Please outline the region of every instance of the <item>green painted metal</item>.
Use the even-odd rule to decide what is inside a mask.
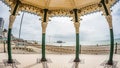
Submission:
[[[11,50],[11,33],[12,29],[10,27],[8,31],[8,37],[7,44],[8,48],[7,46],[8,54],[8,63],[13,63]],[[15,15],[20,2],[21,1],[17,0],[16,3],[16,4],[13,11],[12,15]]]
[[[111,42],[110,49],[110,53],[108,63],[110,65],[114,64],[113,63],[113,59],[114,47],[114,36],[113,29],[110,29],[110,44]]]
[[[47,22],[46,21],[48,9],[44,9],[44,18],[43,22]]]
[[[3,44],[4,42],[4,53],[6,53],[6,46],[5,48],[6,41],[4,40]]]
[[[21,1],[17,0],[15,7],[13,11],[12,15],[15,15],[18,7],[20,3],[20,2]]]
[[[78,9],[73,9],[75,17],[75,22],[78,22],[77,10]]]
[[[101,0],[101,2],[104,8],[105,12],[107,16],[110,15],[108,11],[107,7],[105,3],[105,0]]]
[[[76,33],[76,54],[74,62],[80,62],[79,55],[80,48],[79,43],[79,33]]]
[[[79,53],[81,54],[81,44],[79,48],[80,48],[80,51],[79,49],[80,52]]]
[[[43,33],[42,36],[42,57],[41,61],[47,61],[45,55],[45,33]]]
[[[8,63],[12,63],[12,59],[11,50],[11,33],[12,29],[9,28],[8,33],[8,38],[7,42],[8,48],[7,47],[8,53]]]
[[[46,60],[45,51],[45,33],[42,33],[42,57],[41,61],[48,61]],[[47,15],[48,9],[43,9],[44,11],[44,17],[43,22],[46,22]]]
[[[117,44],[116,42],[115,50],[115,54],[117,54]]]

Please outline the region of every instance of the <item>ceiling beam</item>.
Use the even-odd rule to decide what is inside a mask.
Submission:
[[[75,2],[75,0],[70,0],[71,2],[71,6],[72,4],[73,8],[77,8]]]
[[[49,7],[50,1],[52,0],[44,0],[45,4],[45,8],[48,9]]]

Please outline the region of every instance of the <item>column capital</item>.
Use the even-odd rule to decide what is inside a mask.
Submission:
[[[16,15],[17,12],[18,14],[19,4],[20,6],[20,1],[18,0],[14,3],[16,4],[11,7],[11,12],[10,10],[11,15]]]
[[[46,33],[46,28],[48,23],[44,22],[41,23],[42,29],[42,33]]]
[[[74,22],[78,22],[78,11],[77,13],[78,10],[77,9],[73,9],[74,15],[74,19],[73,17],[74,21]]]
[[[76,33],[80,33],[79,32],[80,23],[79,22],[75,22],[74,25],[76,32]]]
[[[77,12],[78,9],[74,8],[76,9],[73,9],[74,12]]]
[[[16,16],[12,15],[10,15],[9,20],[9,28],[12,28],[13,24],[15,20]]]
[[[106,2],[105,4],[105,0],[101,0],[102,7],[103,9],[102,10],[106,18],[110,29],[112,29],[113,28],[112,23],[112,17],[111,13],[110,6],[107,6]]]
[[[107,0],[101,0],[100,4],[99,5],[101,11],[103,11],[103,14],[109,16],[107,15],[111,15],[110,5],[107,5],[108,1],[107,3]]]
[[[106,17],[110,30],[111,29],[113,28],[112,23],[112,15],[109,15],[107,16]]]
[[[47,22],[48,20],[48,9],[43,9],[43,13],[44,11],[43,16],[43,22]]]

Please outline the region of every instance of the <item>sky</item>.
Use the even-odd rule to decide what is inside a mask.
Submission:
[[[89,14],[81,17],[82,21],[81,19],[80,24],[81,22],[80,27],[80,41],[92,41],[109,40],[110,38],[110,36],[108,24],[104,16],[102,16],[102,12],[97,12],[95,13]],[[48,24],[46,34],[46,41],[55,41],[60,40],[68,42],[72,42],[75,41],[75,30],[73,22],[70,20],[73,18],[65,17],[54,17],[49,19],[52,20],[48,22]],[[42,37],[42,31],[41,24],[40,17],[39,17],[36,15],[25,12],[24,15],[22,27],[21,32],[21,38],[27,40],[34,40],[41,41]],[[120,2],[118,3],[111,8],[112,12],[113,23],[114,35],[115,39],[116,39],[120,38],[120,18],[119,20],[120,16]],[[10,8],[6,5],[0,1],[0,17],[4,18],[5,21],[4,28],[8,29],[9,18],[10,12],[9,13]],[[15,37],[19,37],[19,33],[20,23],[23,12],[19,12],[20,15],[17,16],[13,26],[12,33]]]

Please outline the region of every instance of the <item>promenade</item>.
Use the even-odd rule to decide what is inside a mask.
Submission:
[[[115,54],[114,56],[114,60],[115,64],[112,66],[108,66],[104,67],[106,66],[104,65],[106,61],[107,59],[108,61],[108,55],[91,55],[81,54],[80,56],[81,62],[79,63],[74,63],[73,61],[75,56],[73,55],[75,54],[65,54],[67,55],[63,54],[65,55],[57,54],[47,54],[46,56],[48,60],[47,62],[39,62],[40,57],[41,59],[41,54],[13,54],[12,57],[13,55],[13,60],[14,58],[17,62],[15,66],[18,68],[119,68],[120,66],[120,58],[119,60],[120,55]],[[12,66],[6,65],[5,67],[5,63],[4,65],[3,60],[6,60],[7,58],[7,53],[0,53],[0,68],[12,68]]]

